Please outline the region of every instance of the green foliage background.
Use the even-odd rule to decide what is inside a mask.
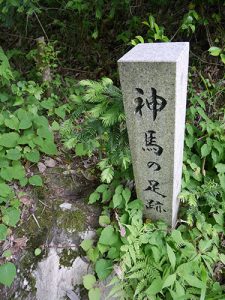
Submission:
[[[222,0],[193,1],[101,0],[40,1],[16,0],[1,0],[0,5],[0,85],[1,89],[0,96],[0,239],[3,243],[10,235],[15,226],[19,226],[22,205],[20,199],[24,193],[18,193],[15,184],[21,189],[27,186],[41,186],[45,183],[37,171],[30,173],[29,166],[36,167],[43,155],[53,156],[69,153],[71,160],[75,157],[97,159],[95,171],[102,183],[89,198],[89,204],[99,203],[103,209],[99,220],[98,241],[85,240],[81,246],[95,266],[95,275],[88,274],[83,281],[91,300],[98,300],[101,296],[95,279],[104,280],[114,269],[116,276],[112,282],[112,294],[118,294],[123,299],[222,299],[224,291],[225,263],[224,251],[225,173],[225,120],[224,81],[225,45],[224,24],[225,7]],[[131,160],[124,113],[116,63],[117,59],[138,42],[191,41],[187,118],[181,199],[183,203],[177,229],[172,231],[163,223],[152,224],[150,220],[142,220],[142,202],[135,197]],[[12,254],[6,251],[1,253],[0,282],[9,287],[17,274]],[[218,264],[222,265],[219,276],[213,271]]]

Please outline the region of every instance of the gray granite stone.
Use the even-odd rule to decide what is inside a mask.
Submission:
[[[138,197],[144,201],[145,207],[145,216],[153,220],[164,220],[170,225],[175,227],[179,205],[178,195],[180,191],[181,183],[183,152],[185,121],[188,67],[189,49],[189,43],[169,43],[139,44],[127,53],[118,61],[120,78],[123,95],[124,105],[133,165],[136,187]]]

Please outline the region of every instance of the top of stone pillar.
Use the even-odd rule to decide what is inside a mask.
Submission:
[[[118,63],[129,62],[176,62],[182,54],[184,52],[189,51],[189,42],[170,42],[166,43],[142,43],[137,45],[128,52],[118,60]]]

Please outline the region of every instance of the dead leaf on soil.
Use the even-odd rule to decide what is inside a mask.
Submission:
[[[38,164],[38,168],[40,173],[44,173],[46,169],[46,167],[44,163],[40,162]]]
[[[56,166],[56,161],[55,160],[51,158],[46,158],[48,159],[45,159],[44,163],[46,167],[52,168]]]

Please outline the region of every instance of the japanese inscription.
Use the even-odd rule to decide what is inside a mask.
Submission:
[[[145,102],[144,100],[145,94],[144,96],[144,91],[140,88],[136,88],[136,90],[139,95],[135,100],[136,106],[135,110],[135,114],[140,114],[138,115],[142,116],[142,110],[146,103],[147,108],[151,111],[152,111],[153,117],[153,121],[156,119],[158,112],[162,111],[165,107],[167,103],[167,101],[162,97],[158,95],[156,89],[152,87],[151,90],[151,94],[150,99],[146,98],[145,97]]]
[[[136,91],[139,95],[134,102],[136,104],[135,109],[135,115],[137,114],[142,117],[143,115],[143,110],[146,104],[146,108],[152,112],[153,117],[153,121],[155,121],[159,113],[164,109],[167,104],[166,99],[162,97],[157,94],[157,90],[151,86],[151,97],[144,100],[145,95],[143,89],[139,88],[136,88]],[[163,147],[157,144],[157,134],[155,130],[150,129],[144,133],[144,145],[141,149],[145,152],[146,150],[150,152],[151,151],[158,157],[162,155],[163,151]],[[143,191],[154,193],[162,197],[162,200],[167,196],[159,192],[160,183],[153,179],[148,179],[148,186]],[[167,212],[163,207],[164,203],[159,201],[151,200],[147,200],[146,207],[148,209],[154,209],[161,214],[162,211]],[[154,172],[161,170],[161,165],[157,162],[153,161],[149,161],[146,166]]]

